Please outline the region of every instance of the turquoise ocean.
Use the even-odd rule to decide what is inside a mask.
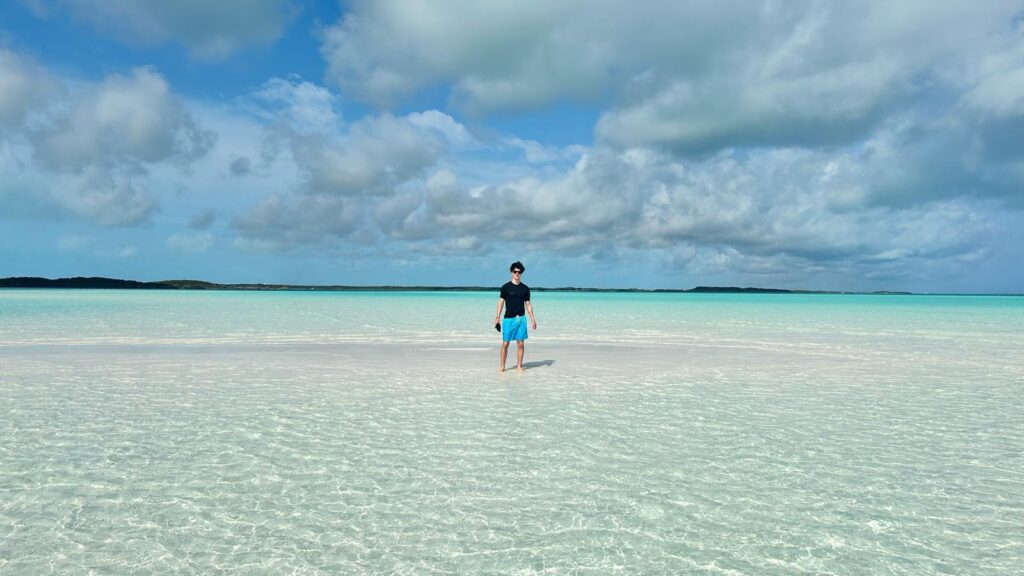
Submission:
[[[534,292],[539,329],[529,334],[525,372],[497,373],[498,336],[492,328],[497,292],[246,292],[75,290],[0,290],[0,575],[116,574],[1024,574],[1024,298],[989,296],[762,295]]]

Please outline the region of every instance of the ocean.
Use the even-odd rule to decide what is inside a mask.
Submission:
[[[1023,574],[1024,554],[1024,297],[607,293],[534,292],[538,328],[527,341],[525,371],[497,373],[496,292],[245,292],[76,290],[0,290],[0,574],[787,574]]]

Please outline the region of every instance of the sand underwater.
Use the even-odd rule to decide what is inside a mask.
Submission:
[[[526,372],[497,374],[498,337],[492,327],[496,293],[333,293],[74,290],[1,290],[0,295],[0,574],[609,574],[1022,574],[1024,552],[1024,297],[538,293],[533,300],[540,326],[527,341]]]

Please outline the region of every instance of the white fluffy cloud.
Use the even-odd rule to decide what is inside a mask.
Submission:
[[[45,70],[29,59],[12,51],[0,48],[0,128],[20,127],[28,114],[38,109],[59,92],[59,85]]]
[[[294,138],[292,144],[292,152],[297,162],[308,175],[310,190],[317,193],[345,195],[361,195],[387,193],[395,186],[419,174],[438,159],[445,150],[444,143],[430,132],[420,128],[407,119],[386,115],[361,120],[350,126],[346,134],[337,140],[317,138]]]
[[[40,161],[48,167],[59,170],[79,170],[92,165],[129,162],[148,163],[174,160],[186,163],[206,153],[215,141],[215,135],[199,127],[182,102],[173,95],[165,79],[151,69],[135,69],[129,77],[116,75],[109,77],[73,103],[66,117],[58,118],[49,126],[35,135],[35,151]]]
[[[244,239],[244,248],[279,250],[307,244],[320,244],[330,238],[355,238],[381,203],[392,202],[403,186],[419,179],[454,147],[470,145],[473,141],[467,130],[448,116],[438,111],[428,111],[399,117],[388,114],[366,117],[343,127],[334,133],[307,133],[269,128],[267,138],[279,145],[283,141],[288,153],[275,155],[274,162],[293,163],[299,176],[295,191],[272,194],[237,217],[232,225]]]
[[[831,0],[688,2],[544,2],[355,0],[340,21],[320,29],[327,87],[296,76],[255,80],[248,94],[188,102],[176,94],[167,78],[151,67],[64,84],[25,56],[0,48],[0,165],[8,176],[0,194],[16,201],[17,217],[36,218],[47,209],[104,226],[151,224],[161,232],[155,245],[196,254],[230,245],[246,251],[304,250],[312,256],[342,252],[414,262],[442,256],[491,256],[513,247],[571,262],[643,262],[709,275],[764,278],[763,286],[809,278],[872,279],[926,278],[947,268],[963,270],[1001,250],[1003,262],[1017,254],[997,239],[1018,226],[1024,199],[1024,30],[1020,2],[844,2]],[[64,8],[104,32],[143,43],[180,42],[199,58],[222,58],[246,46],[273,42],[288,21],[292,1],[219,4],[62,0],[38,5]],[[583,121],[593,128],[592,139],[578,134]],[[223,245],[211,229],[226,222]],[[437,94],[449,101],[437,111]],[[561,109],[573,117],[561,125]]]
[[[148,220],[158,207],[158,200],[150,194],[146,186],[146,179],[140,175],[128,173],[121,170],[110,170],[94,166],[75,173],[58,175],[50,178],[48,194],[50,200],[74,215],[104,226],[132,226]]]
[[[889,3],[799,2],[651,2],[628,5],[610,0],[595,2],[477,2],[470,4],[443,2],[411,7],[400,1],[356,2],[347,16],[325,33],[322,51],[329,64],[328,77],[347,94],[386,106],[422,88],[450,85],[451,100],[465,109],[482,112],[537,107],[564,100],[611,103],[595,130],[600,141],[621,146],[656,145],[687,152],[710,152],[732,146],[812,146],[851,143],[865,136],[890,112],[917,105],[923,83],[955,92],[979,90],[970,100],[982,100],[998,108],[1017,106],[1013,77],[976,78],[969,68],[983,55],[1019,48],[1020,34],[1011,25],[1022,9],[1016,1],[939,3],[920,1]]]
[[[556,34],[560,24],[593,12],[571,2],[544,2],[530,1],[513,4],[494,2],[410,4],[398,2],[357,2],[343,21],[325,31],[322,51],[329,65],[329,76],[347,94],[386,105],[421,88],[452,81],[460,99],[470,107],[485,109],[539,105],[565,92],[581,95],[602,85],[606,71],[594,69],[605,56],[611,57],[614,46],[601,47],[602,39],[594,42],[594,55],[588,62],[579,62],[580,32],[587,33],[586,26]],[[612,21],[602,27],[610,33],[616,26]]]
[[[415,127],[442,137],[452,149],[461,149],[465,150],[477,148],[480,144],[467,128],[454,120],[451,116],[437,110],[428,110],[423,112],[415,112],[406,116],[406,120]]]
[[[269,80],[253,93],[239,100],[243,107],[256,115],[269,125],[282,129],[303,133],[317,133],[332,134],[337,132],[341,127],[340,99],[325,88],[296,77],[291,79],[273,78]]]
[[[8,182],[0,187],[0,193],[30,207],[33,214],[84,219],[103,226],[132,226],[148,221],[158,209],[160,201],[151,191],[149,169],[166,164],[185,169],[214,145],[215,135],[198,124],[182,100],[173,94],[165,78],[149,68],[135,69],[129,76],[112,75],[97,83],[65,83],[19,54],[0,49],[0,114],[7,133],[0,132],[0,144],[5,144],[13,172],[8,172]]]
[[[563,253],[596,254],[614,247],[641,247],[673,253],[677,264],[704,270],[727,267],[752,273],[798,267],[894,274],[901,263],[916,266],[975,253],[992,232],[985,224],[989,198],[1015,210],[1024,207],[1024,83],[1024,10],[1019,2],[911,2],[848,3],[836,1],[679,3],[561,2],[478,2],[467,8],[443,2],[410,9],[401,1],[356,2],[343,20],[327,30],[321,50],[328,62],[328,79],[349,96],[387,107],[424,88],[446,88],[456,111],[483,113],[539,108],[568,100],[602,106],[594,131],[595,146],[575,168],[563,174],[536,172],[532,178],[493,178],[484,185],[461,185],[447,177],[387,200],[375,209],[376,224],[384,235],[401,239],[474,238],[479,244],[522,241]],[[544,144],[512,138],[505,140],[534,164],[572,156]],[[493,223],[511,219],[523,223],[514,239]]]
[[[590,259],[626,257],[630,249],[665,254],[678,266],[702,275],[726,271],[779,278],[839,272],[882,280],[940,267],[951,260],[979,258],[997,230],[987,220],[990,208],[962,199],[924,199],[908,204],[874,202],[871,195],[876,165],[861,160],[859,150],[818,152],[795,148],[745,153],[725,152],[703,159],[687,160],[649,149],[591,149],[571,169],[551,177],[540,175],[479,186],[464,185],[455,171],[435,163],[430,174],[408,172],[378,191],[344,188],[344,193],[330,193],[307,187],[297,194],[275,194],[236,219],[233,225],[247,248],[277,251],[312,245],[319,248],[345,242],[365,243],[366,249],[391,254],[397,245],[407,254],[483,254],[503,245]]]
[[[912,112],[875,118],[906,82],[901,68],[886,61],[869,60],[823,69],[823,73],[789,83],[770,73],[760,85],[749,77],[693,83],[693,88],[731,93],[720,105],[710,93],[693,97],[702,107],[719,106],[700,135],[700,124],[679,119],[702,116],[684,106],[674,111],[675,121],[649,120],[651,127],[671,132],[664,146],[630,146],[626,140],[560,148],[511,136],[486,145],[448,114],[433,110],[401,116],[382,114],[339,125],[338,131],[269,130],[287,151],[277,161],[295,163],[300,176],[295,189],[276,192],[236,217],[232,225],[243,248],[274,251],[352,243],[387,254],[483,254],[504,244],[592,259],[624,257],[632,249],[665,254],[677,266],[699,273],[733,272],[780,277],[798,271],[806,275],[828,272],[887,278],[899,278],[907,265],[922,271],[953,259],[979,258],[995,230],[986,222],[987,209],[969,199],[981,177],[966,161],[969,149],[955,144],[975,126],[955,126],[960,119],[955,110],[934,118]],[[874,126],[857,146],[780,146],[786,138],[753,149],[737,150],[728,144],[743,135],[752,139],[756,123],[764,136],[814,131],[813,122],[858,132],[868,116]],[[277,106],[288,119],[294,104],[303,100],[297,82],[274,82]],[[722,151],[693,156],[675,154],[681,140],[720,139]],[[930,174],[926,167],[945,157],[965,160]],[[834,137],[804,136],[793,139],[822,143]],[[473,184],[462,183],[463,173],[476,173]],[[759,95],[746,82],[772,89]],[[324,89],[309,85],[305,92],[327,94]],[[489,178],[480,166],[496,166]],[[727,114],[729,105],[737,105],[739,112]],[[481,150],[482,165],[471,159]],[[617,113],[633,110],[625,102]],[[689,89],[667,84],[665,90]]]
[[[1003,49],[979,59],[973,71],[969,89],[962,95],[961,102],[964,107],[974,112],[996,118],[1014,117],[1024,114],[1024,40],[1024,18],[1019,26],[1018,40]]]
[[[354,199],[315,194],[295,196],[277,194],[266,198],[235,219],[232,226],[241,235],[235,245],[245,250],[266,251],[282,251],[305,245],[323,245],[332,239],[349,237],[356,229],[361,220],[362,212],[361,203]]]
[[[67,12],[77,19],[89,23],[101,32],[134,44],[149,45],[172,42],[182,45],[192,56],[206,60],[222,59],[247,46],[269,44],[278,39],[299,8],[290,0],[179,0],[170,2],[158,0],[37,0],[31,5],[39,16],[48,17]]]
[[[565,146],[560,148],[548,145],[532,140],[525,140],[517,137],[513,137],[507,140],[508,146],[521,150],[525,161],[532,164],[540,164],[573,160],[577,159],[586,152],[585,147],[578,145]]]
[[[780,77],[766,74],[754,65],[752,69],[699,81],[679,80],[652,92],[636,102],[607,112],[596,127],[597,137],[603,141],[624,146],[639,145],[662,146],[686,152],[707,152],[738,145],[769,146],[844,144],[863,136],[878,118],[882,107],[892,103],[894,96],[906,88],[902,72],[894,63],[882,59],[872,62],[860,63],[788,77]]]
[[[914,208],[872,208],[853,211],[833,196],[859,184],[857,175],[850,175],[851,182],[836,182],[835,164],[844,159],[798,151],[773,151],[740,160],[728,153],[701,162],[685,163],[651,151],[633,150],[622,153],[600,152],[585,157],[568,173],[551,181],[525,180],[479,190],[462,188],[451,178],[428,184],[421,219],[402,223],[457,237],[476,236],[482,241],[526,242],[585,254],[601,250],[608,244],[666,250],[681,245],[718,247],[749,257],[793,257],[806,262],[862,262],[899,249],[924,257],[969,251],[986,229],[970,206],[961,202],[934,203]],[[506,221],[516,221],[514,228],[496,225]]]

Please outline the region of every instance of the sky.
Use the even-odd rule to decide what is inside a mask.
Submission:
[[[385,0],[343,2],[300,0],[16,0],[0,3],[0,276],[103,276],[147,281],[192,278],[224,283],[487,286],[505,282],[511,261],[522,260],[529,285],[544,287],[687,288],[703,284],[823,290],[1024,293],[1024,1],[769,1]]]

